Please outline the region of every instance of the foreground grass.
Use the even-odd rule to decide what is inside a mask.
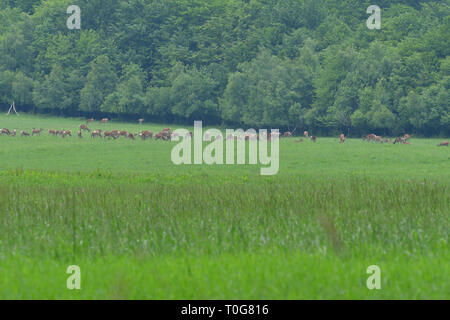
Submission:
[[[114,183],[105,184],[103,175],[80,174],[72,176],[80,185],[70,186],[70,175],[42,172],[15,171],[4,173],[0,181],[10,180],[8,184],[0,183],[1,234],[0,269],[0,298],[106,298],[210,299],[214,298],[241,299],[390,298],[448,298],[448,267],[449,193],[447,184],[427,182],[389,183],[371,178],[335,179],[310,181],[297,177],[276,177],[261,183],[258,177],[249,177],[244,183],[241,176],[229,175],[219,184],[211,176],[199,175],[187,176],[174,182],[167,178],[154,184],[133,175],[110,177]],[[82,267],[83,288],[78,294],[65,289],[66,269],[71,263]],[[375,293],[365,288],[366,268],[374,263],[382,268],[383,289]],[[32,176],[34,183],[21,184]]]
[[[262,252],[213,255],[173,255],[142,258],[130,256],[109,256],[93,259],[82,258],[75,261],[81,267],[81,290],[67,290],[66,285],[66,268],[75,262],[44,258],[39,260],[17,256],[2,261],[0,277],[0,299],[181,299],[395,299],[448,299],[450,290],[448,279],[449,268],[447,262],[450,257],[447,250],[442,249],[423,256],[415,256],[393,253],[382,255],[377,254],[364,258],[356,257],[342,258],[331,253],[323,254],[308,254],[297,252],[285,252],[268,248]],[[367,277],[366,268],[375,263],[382,269],[381,277],[382,281],[380,290],[368,290],[366,286]]]

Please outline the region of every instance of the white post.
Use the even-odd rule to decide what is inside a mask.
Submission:
[[[7,113],[8,116],[10,113],[12,109],[18,117],[19,115],[16,110],[15,105],[15,104],[14,100]]]

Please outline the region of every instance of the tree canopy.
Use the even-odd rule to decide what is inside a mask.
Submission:
[[[298,128],[320,134],[350,133],[356,135],[372,132],[387,134],[450,135],[450,1],[378,0],[381,11],[381,30],[369,30],[365,24],[369,16],[366,11],[372,3],[367,0],[62,0],[5,0],[0,3],[0,109],[7,109],[13,99],[21,110],[68,115],[111,116],[183,123],[202,120],[208,124],[231,124],[247,127]],[[71,30],[66,26],[68,5],[78,5],[81,10],[81,30]]]

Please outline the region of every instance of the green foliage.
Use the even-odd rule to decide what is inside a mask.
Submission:
[[[109,95],[113,92],[118,81],[116,72],[112,66],[107,55],[101,55],[94,60],[91,64],[91,69],[88,74],[86,84],[81,91],[80,109],[89,112],[94,112],[102,108],[106,98]]]
[[[104,113],[126,117],[148,116],[173,122],[199,120],[214,123],[232,122],[237,125],[306,129],[327,134],[339,131],[360,134],[378,130],[388,134],[406,132],[424,135],[447,135],[449,131],[445,79],[449,77],[450,1],[381,0],[377,3],[382,9],[382,30],[369,30],[366,26],[368,1],[296,0],[209,1],[201,0],[81,0],[27,1],[5,0],[0,5],[0,107],[7,108],[13,99],[20,99],[18,108],[71,115],[86,112],[100,116]],[[70,30],[66,27],[67,7],[71,4],[78,4],[82,11],[82,30]],[[414,95],[418,96],[418,104],[412,105]],[[12,81],[21,76],[24,84]]]

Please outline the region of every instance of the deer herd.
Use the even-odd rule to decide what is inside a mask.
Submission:
[[[165,141],[169,141],[177,135],[169,128],[165,128],[161,131],[155,134],[152,131],[144,130],[139,133],[134,132],[134,133],[118,130],[104,131],[100,129],[91,130],[88,126],[88,124],[93,123],[95,119],[88,119],[85,124],[79,124],[77,135],[79,139],[83,138],[83,133],[87,132],[91,138],[117,139],[123,137],[127,139],[134,140],[139,137],[143,140],[152,139]],[[369,142],[371,142],[401,144],[410,144],[410,135],[406,134],[402,137],[398,137],[393,140],[389,138],[384,139],[380,136],[373,134],[368,134],[362,139]],[[72,137],[72,130],[53,130],[51,129],[47,131],[49,135],[65,137]],[[30,134],[22,129],[20,132],[20,137],[36,136],[34,135],[40,136],[44,129],[40,128],[41,129],[32,129]],[[258,140],[259,138],[257,134],[248,134],[246,133],[244,137],[228,136],[227,139],[233,139]],[[15,129],[11,131],[6,128],[0,128],[0,135],[14,136],[18,136],[18,131]],[[304,131],[303,136],[315,143],[318,140],[316,136],[310,135],[308,131]],[[279,133],[268,133],[263,138],[270,141],[273,136],[281,137]],[[344,143],[346,139],[345,134],[340,134],[339,139],[339,143]],[[281,136],[288,138],[293,136],[292,132],[287,131]],[[101,124],[105,124],[109,122],[109,118],[104,118],[99,121]],[[436,146],[447,146],[448,148],[449,142],[448,141],[444,141]],[[293,141],[296,143],[304,142],[303,138]],[[139,119],[138,121],[141,126],[145,119]],[[190,132],[186,135],[192,137],[192,132]],[[217,139],[221,137],[216,137]]]

